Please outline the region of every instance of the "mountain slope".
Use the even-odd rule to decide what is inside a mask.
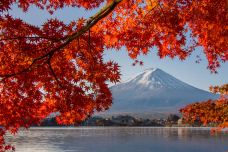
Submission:
[[[169,74],[165,72],[160,69],[149,69],[138,75],[132,79],[126,82],[115,85],[110,88],[113,94],[113,104],[111,108],[107,113],[131,112],[129,113],[142,112],[152,112],[159,111],[157,112],[166,111],[177,111],[177,109],[186,105],[190,103],[210,99],[214,99],[218,96],[208,92],[194,87],[177,79]]]

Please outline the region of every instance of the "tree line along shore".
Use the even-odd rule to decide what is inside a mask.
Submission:
[[[168,118],[158,119],[138,118],[128,115],[121,115],[106,117],[97,116],[91,117],[82,122],[76,122],[73,124],[68,126],[144,126],[171,127],[199,127],[203,126],[203,124],[197,121],[192,124],[185,123],[183,119],[179,116],[175,114],[171,114],[166,117]],[[41,126],[67,126],[65,125],[61,125],[56,122],[55,117],[50,117],[52,118],[46,118],[45,121],[44,119],[40,125]],[[206,125],[208,126],[217,126],[216,124],[212,123],[210,124]]]

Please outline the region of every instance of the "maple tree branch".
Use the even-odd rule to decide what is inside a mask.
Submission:
[[[32,63],[26,68],[20,71],[10,74],[0,74],[0,82],[4,81],[6,79],[14,76],[19,75],[25,72],[31,71],[32,66],[39,60],[43,59],[45,57],[43,56],[40,57],[33,60],[32,59]],[[51,45],[47,45],[49,46],[39,49],[35,50],[38,51],[44,50],[50,48]]]
[[[61,44],[57,47],[53,49],[47,53],[39,57],[34,59],[30,65],[26,68],[20,71],[15,73],[2,75],[0,73],[0,77],[3,79],[1,81],[13,76],[21,74],[25,72],[26,72],[30,71],[33,65],[38,61],[47,57],[56,52],[61,50],[61,49],[65,47],[74,40],[82,35],[95,25],[96,23],[111,13],[120,2],[122,2],[122,0],[114,0],[108,4],[97,13],[88,20],[85,26],[83,26],[80,30],[65,38],[64,37],[65,42]]]
[[[159,4],[156,5],[147,12],[143,17],[143,19],[147,17],[146,16],[152,12],[158,5]]]
[[[51,60],[54,54],[55,53],[51,54],[50,53],[49,57],[47,61],[47,63],[52,74],[54,78],[60,87],[63,88],[63,86],[60,81],[57,77],[56,73],[55,73],[53,68],[51,64]]]
[[[90,17],[90,18],[87,22],[87,23],[91,23],[95,20],[100,16],[102,17],[102,18],[106,16],[113,10],[114,10],[115,7],[122,1],[124,0],[113,0],[113,1],[104,7],[98,12],[94,15]]]
[[[63,45],[65,44],[69,44],[72,41],[80,36],[86,32],[91,28],[99,21],[105,17],[114,10],[114,8],[123,0],[115,0],[103,8],[97,13],[88,20],[87,23],[81,30],[74,33],[68,37],[66,41]]]
[[[92,59],[93,63],[91,67],[93,69],[95,64],[95,60],[94,56],[92,52],[91,43],[91,32],[89,28],[89,37],[88,42],[89,48],[89,52]]]
[[[0,78],[2,78],[0,82],[4,81],[6,79],[14,76],[19,75],[26,72],[31,71],[32,66],[39,60],[41,59],[39,58],[35,59],[34,59],[32,63],[26,68],[18,72],[10,74],[6,74],[2,75],[0,73]]]

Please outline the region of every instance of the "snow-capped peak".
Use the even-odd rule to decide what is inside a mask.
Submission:
[[[139,78],[138,83],[144,85],[148,85],[152,80],[154,82],[155,81],[154,78],[151,78],[153,72],[155,72],[159,70],[156,68],[154,69],[146,69],[144,73],[143,71],[143,75],[142,73],[140,80]]]
[[[158,68],[149,68],[151,69],[147,69],[142,73],[138,75],[132,79],[127,81],[127,82],[122,83],[122,85],[126,85],[130,87],[132,86],[145,87],[148,89],[152,89],[167,88],[176,88],[185,87],[189,86],[185,83],[177,79],[165,72]]]
[[[110,111],[113,112],[145,112],[157,110],[161,111],[161,109],[167,110],[168,109],[173,109],[177,110],[177,108],[183,107],[183,106],[193,102],[201,101],[211,99],[216,99],[217,96],[208,92],[201,90],[181,81],[177,79],[171,75],[158,68],[152,68],[150,69],[146,69],[145,71],[126,82],[115,85],[110,88],[112,92],[113,96],[113,105]]]

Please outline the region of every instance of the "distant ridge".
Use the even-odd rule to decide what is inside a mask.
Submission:
[[[178,112],[179,108],[191,103],[209,99],[215,99],[219,96],[209,92],[199,89],[179,80],[171,75],[158,68],[150,68],[141,73],[133,78],[125,82],[110,87],[113,95],[113,104],[111,109],[104,113],[108,114],[129,113],[149,113],[160,112],[158,113],[165,112]]]

